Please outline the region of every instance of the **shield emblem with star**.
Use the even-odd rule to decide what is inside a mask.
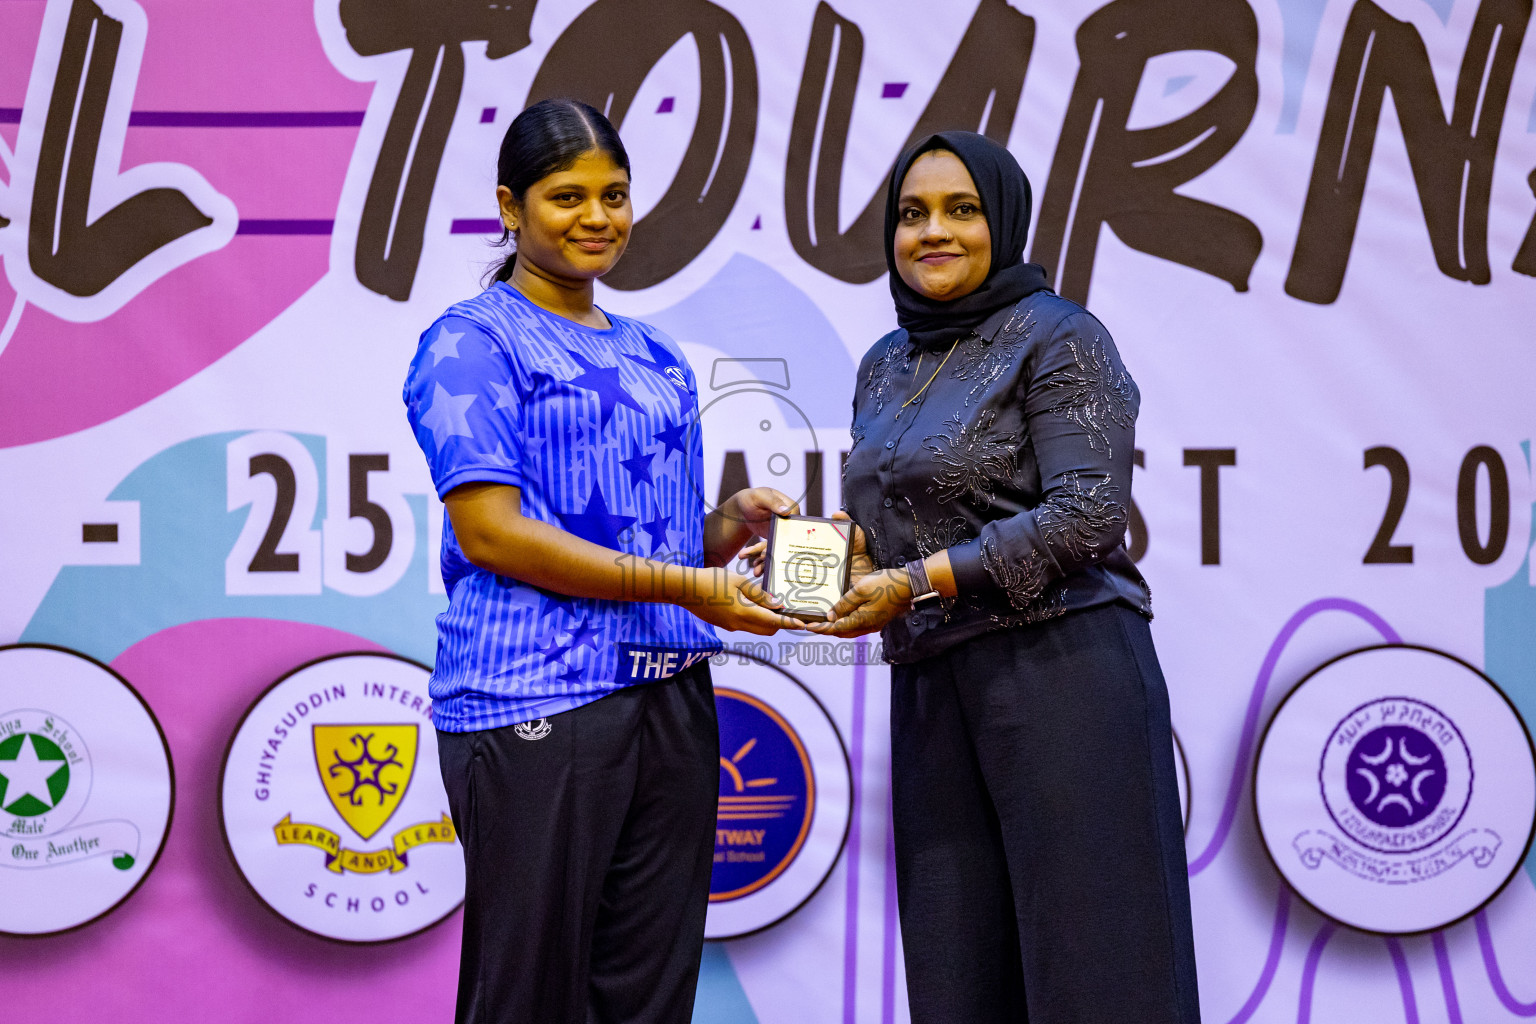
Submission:
[[[371,839],[389,820],[401,803],[412,778],[418,749],[418,726],[414,724],[318,724],[313,726],[313,740],[317,769],[329,799],[346,824],[365,841]]]

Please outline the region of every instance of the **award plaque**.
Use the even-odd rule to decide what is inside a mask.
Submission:
[[[827,518],[793,515],[775,518],[767,542],[763,583],[764,589],[784,602],[785,614],[807,621],[824,621],[831,608],[848,587],[852,537],[854,526],[851,522]]]

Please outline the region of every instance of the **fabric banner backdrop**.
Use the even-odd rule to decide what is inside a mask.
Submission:
[[[1536,1015],[1536,867],[1527,858],[1536,793],[1526,722],[1536,720],[1536,566],[1532,565],[1536,278],[1536,63],[1531,0],[875,0],[479,1],[475,0],[0,0],[0,645],[0,721],[0,965],[7,1019],[372,1021],[451,1019],[462,883],[423,692],[444,593],[435,558],[444,516],[401,407],[401,380],[420,333],[447,305],[476,292],[495,251],[494,157],[507,124],[530,100],[585,98],[618,123],[633,161],[637,222],[628,255],[598,288],[600,305],[654,324],[680,342],[700,380],[707,500],[750,482],[797,493],[811,515],[835,510],[858,357],[895,322],[879,249],[883,178],[907,141],[933,130],[967,127],[1007,143],[1035,185],[1030,258],[1107,324],[1143,394],[1129,547],[1149,582],[1182,757],[1203,1014],[1208,1022],[1512,1021]],[[888,675],[877,643],[731,636],[714,669],[722,726],[721,806],[709,934],[696,1019],[714,1024],[906,1021],[888,810]]]

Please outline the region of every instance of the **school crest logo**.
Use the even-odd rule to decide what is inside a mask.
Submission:
[[[1385,646],[1356,651],[1329,662],[1304,679],[1279,707],[1265,737],[1256,770],[1255,797],[1261,831],[1275,864],[1299,894],[1324,913],[1354,927],[1392,934],[1440,928],[1479,909],[1503,886],[1522,861],[1536,821],[1536,760],[1522,720],[1490,679],[1448,654],[1421,647]]]
[[[300,667],[269,688],[247,713],[230,744],[221,781],[221,808],[228,847],[249,885],[268,906],[300,928],[340,941],[377,942],[403,937],[435,924],[463,902],[463,860],[439,776],[426,668],[404,659],[379,654],[351,654],[322,659]]]
[[[1334,823],[1358,844],[1381,853],[1410,853],[1427,848],[1446,836],[1463,817],[1472,793],[1473,775],[1470,751],[1454,722],[1430,704],[1406,698],[1385,698],[1352,710],[1336,727],[1323,751],[1320,773],[1323,797]],[[1499,838],[1490,832],[1489,837],[1496,848]],[[1382,877],[1390,877],[1394,872],[1384,867]]]
[[[407,725],[314,725],[313,730],[316,765],[332,805],[346,823],[364,840],[371,839],[393,815],[403,799],[414,772],[420,726],[414,723]]]
[[[171,816],[173,786],[169,752],[157,722],[136,692],[110,669],[75,651],[40,645],[0,646],[0,827],[4,841],[0,861],[0,933],[41,934],[76,928],[112,910],[134,891],[157,860]]]
[[[827,712],[805,686],[779,667],[739,653],[713,672],[721,744],[719,804],[706,936],[712,939],[736,937],[772,926],[802,906],[823,883],[842,851],[850,821],[852,785],[848,759],[840,737]]]
[[[7,816],[0,819],[7,835],[22,835],[47,828],[50,817],[63,824],[74,819],[90,787],[90,762],[82,743],[71,741],[75,730],[59,715],[35,709],[19,709],[6,713],[0,728],[8,734],[0,743],[0,812]]]

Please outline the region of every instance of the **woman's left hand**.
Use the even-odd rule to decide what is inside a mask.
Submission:
[[[887,569],[869,573],[856,583],[832,608],[827,622],[808,623],[806,629],[819,634],[840,637],[854,637],[877,631],[910,607],[913,595],[908,574],[905,569]]]

